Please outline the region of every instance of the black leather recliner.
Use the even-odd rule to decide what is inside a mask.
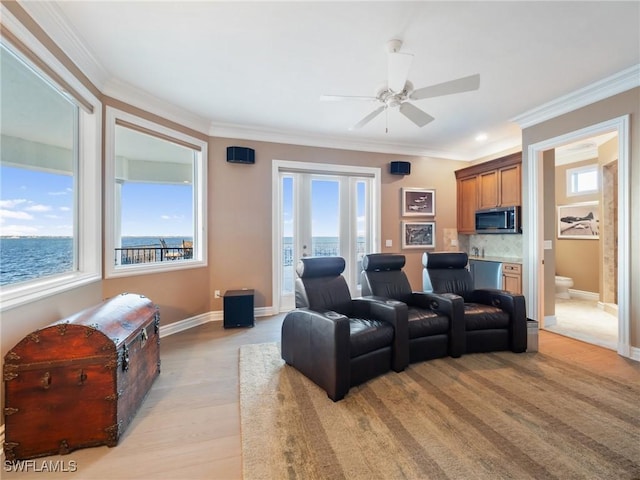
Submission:
[[[326,391],[329,397],[336,402],[344,397],[350,388],[391,370],[399,372],[405,369],[409,362],[407,324],[407,306],[401,302],[370,299],[352,299],[346,281],[341,274],[346,266],[342,257],[304,257],[297,266],[296,293],[296,309],[286,315],[282,323],[281,352],[284,360]]]
[[[469,353],[508,350],[518,353],[526,351],[527,343],[527,325],[525,299],[523,295],[512,294],[505,291],[494,289],[474,289],[473,281],[470,272],[465,268],[468,262],[468,255],[462,252],[423,253],[423,290],[436,293],[454,293],[464,298],[464,315],[466,334],[466,343],[465,352]]]
[[[408,332],[411,363],[448,356],[459,357],[464,353],[465,339],[465,327],[463,315],[463,300],[459,296],[450,294],[437,294],[422,292],[414,292],[406,275],[402,269],[406,260],[404,255],[396,254],[369,254],[364,256],[362,265],[363,269],[361,275],[362,295],[393,299],[408,304]]]

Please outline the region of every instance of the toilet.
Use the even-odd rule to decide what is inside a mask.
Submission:
[[[556,297],[564,299],[570,299],[570,295],[568,289],[574,286],[573,278],[561,276],[555,276],[556,293]]]

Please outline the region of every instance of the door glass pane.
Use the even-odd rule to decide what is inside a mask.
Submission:
[[[366,196],[367,192],[366,188],[367,186],[365,181],[356,181],[356,193],[355,197],[356,207],[356,219],[357,223],[356,227],[357,235],[355,248],[357,265],[356,270],[356,282],[359,288],[362,268],[362,260],[364,255],[368,252],[367,243],[367,224],[368,226]]]
[[[312,243],[312,256],[335,256],[340,255],[339,242],[340,209],[339,182],[335,180],[313,179],[311,183],[311,221]]]
[[[294,228],[293,193],[293,177],[284,175],[281,179],[281,196],[282,200],[281,209],[281,216],[282,253],[281,278],[282,294],[290,294],[294,292],[294,267],[294,250],[293,246]]]

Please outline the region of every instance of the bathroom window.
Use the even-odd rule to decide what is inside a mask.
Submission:
[[[599,190],[598,185],[599,185],[598,166],[594,164],[582,167],[567,169],[567,196],[581,195],[595,193]]]

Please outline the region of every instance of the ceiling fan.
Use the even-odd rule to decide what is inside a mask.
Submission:
[[[323,101],[336,101],[351,100],[374,101],[380,105],[351,128],[356,129],[363,127],[381,113],[389,108],[398,108],[399,112],[419,127],[423,127],[435,119],[431,116],[416,106],[408,100],[418,100],[475,90],[479,89],[480,75],[476,74],[421,88],[415,90],[412,84],[408,79],[409,70],[413,59],[413,55],[399,52],[403,41],[396,39],[388,41],[387,47],[388,55],[387,68],[388,74],[387,85],[378,91],[375,96],[324,95],[319,98]]]

